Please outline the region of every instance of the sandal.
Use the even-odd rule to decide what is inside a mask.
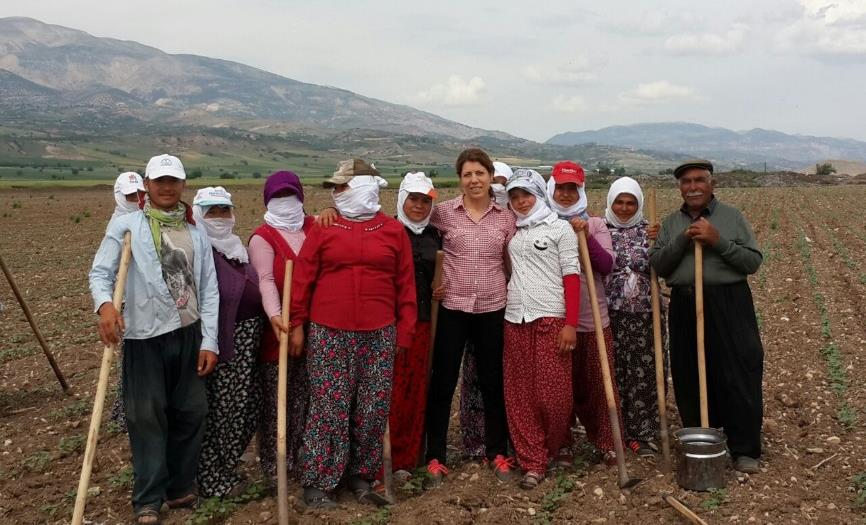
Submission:
[[[526,490],[530,490],[535,488],[543,481],[544,477],[543,475],[533,472],[527,472],[523,477],[519,484],[519,488]]]
[[[375,488],[366,480],[358,476],[351,476],[348,480],[347,485],[354,493],[358,502],[378,506],[382,506],[389,505],[391,502],[387,499],[383,493],[376,489],[384,490],[384,485],[380,484]]]
[[[189,493],[187,495],[172,499],[165,502],[166,506],[170,509],[189,508],[193,508],[197,505],[198,501],[198,496],[194,493]]]
[[[312,487],[305,487],[303,496],[304,502],[307,508],[313,510],[329,510],[337,508],[337,503],[332,500],[325,492]]]
[[[162,522],[159,508],[153,505],[145,505],[135,512],[135,521],[136,525],[161,525]]]

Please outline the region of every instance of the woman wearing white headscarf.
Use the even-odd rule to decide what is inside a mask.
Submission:
[[[511,208],[517,216],[517,231],[508,246],[512,269],[505,315],[505,343],[503,357],[504,391],[510,434],[518,462],[524,473],[520,486],[525,489],[533,489],[544,478],[549,461],[557,455],[567,438],[573,413],[572,380],[572,352],[576,345],[579,314],[580,286],[577,238],[570,224],[557,216],[547,203],[545,181],[534,170],[518,169],[507,184]]]
[[[326,184],[333,188],[332,196],[340,216],[328,227],[314,226],[308,234],[293,275],[291,313],[291,353],[296,355],[306,349],[310,387],[310,408],[303,436],[301,484],[304,488],[304,500],[309,508],[326,509],[336,506],[331,494],[343,478],[360,502],[382,505],[389,502],[370,487],[382,465],[382,441],[390,407],[394,356],[412,347],[417,314],[412,248],[404,224],[380,212],[379,191],[386,183],[373,166],[358,158],[342,163]]]
[[[113,188],[115,207],[111,219],[141,210],[140,205],[144,200],[145,192],[141,176],[136,172],[123,172],[117,178]],[[112,406],[110,418],[119,428],[123,433],[127,430],[122,391],[123,386],[123,373],[118,376],[117,396]],[[121,356],[123,352],[123,341],[122,338],[119,347]]]
[[[568,220],[575,231],[585,231],[589,258],[592,267],[602,332],[607,348],[612,348],[613,340],[603,279],[613,269],[614,253],[609,232],[603,218],[587,215],[587,199],[585,191],[585,174],[581,165],[571,161],[562,161],[554,165],[547,189],[552,209],[563,219]],[[581,272],[581,297],[577,344],[573,357],[573,377],[574,413],[586,429],[587,438],[603,455],[605,461],[609,466],[616,463],[612,425],[606,409],[606,400],[596,336],[596,327],[594,323],[586,279],[586,274]],[[609,367],[614,368],[613,352],[607,352]],[[563,456],[558,463],[571,463],[568,459],[569,454],[563,451]],[[619,405],[619,393],[614,385],[614,397]]]
[[[631,449],[640,456],[653,456],[652,441],[657,438],[659,430],[657,398],[654,379],[655,374],[652,315],[650,292],[649,240],[655,237],[659,225],[649,226],[643,215],[643,194],[639,184],[633,178],[623,177],[613,182],[608,192],[605,216],[615,252],[614,269],[606,276],[605,285],[609,308],[609,315],[614,336],[615,374],[620,394],[625,436]]]
[[[145,191],[143,184],[143,180],[137,172],[124,172],[118,176],[114,185],[114,192],[115,208],[111,219],[122,215],[140,210],[140,203],[143,203]]]
[[[256,271],[249,262],[248,253],[241,240],[234,232],[235,218],[231,194],[221,187],[207,187],[199,190],[193,201],[193,214],[197,227],[207,235],[214,252],[214,261],[219,291],[219,319],[218,330],[219,360],[213,372],[207,379],[208,412],[197,477],[199,495],[206,497],[222,497],[240,495],[245,489],[243,478],[236,469],[258,426],[261,403],[261,387],[258,362],[264,319]]]
[[[441,249],[441,238],[438,230],[429,224],[436,192],[431,179],[422,172],[407,173],[401,182],[397,205],[397,218],[404,225],[412,247],[417,305],[417,321],[411,347],[397,355],[394,362],[394,376],[389,419],[390,426],[393,469],[407,471],[404,475],[415,469],[422,449],[428,378],[428,360],[430,348],[430,324],[432,301],[432,285],[437,250]]]

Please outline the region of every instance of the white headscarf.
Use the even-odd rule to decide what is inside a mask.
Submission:
[[[545,220],[553,213],[551,209],[548,205],[545,189],[545,182],[539,173],[533,170],[525,169],[518,169],[509,180],[506,187],[509,191],[516,188],[523,189],[536,197],[535,203],[532,209],[526,214],[522,214],[511,208],[517,217],[516,223],[517,227],[531,227]]]
[[[607,222],[619,228],[629,228],[638,224],[643,220],[643,194],[638,182],[629,177],[621,177],[612,183],[607,196],[607,207],[605,211],[605,215]],[[612,206],[617,197],[624,193],[629,194],[635,197],[637,201],[638,208],[634,215],[627,221],[621,221],[612,210]]]
[[[232,216],[229,218],[206,218],[205,216],[211,207],[195,204],[193,207],[193,217],[199,229],[205,233],[214,249],[223,254],[227,259],[234,259],[242,263],[248,263],[249,259],[247,251],[239,237],[232,232],[235,225],[235,218],[232,207]]]
[[[379,189],[387,187],[387,181],[379,176],[359,175],[349,180],[347,189],[340,193],[332,193],[332,197],[339,213],[344,217],[356,220],[367,220],[373,217],[381,208],[379,201]]]
[[[421,221],[412,221],[406,214],[404,210],[404,204],[408,197],[412,193],[421,193],[429,196],[435,199],[435,190],[431,179],[422,172],[410,172],[405,175],[401,183],[398,195],[397,212],[398,220],[415,234],[421,234],[429,223],[432,211]]]
[[[577,185],[579,197],[578,202],[568,207],[564,207],[558,204],[554,198],[555,185],[557,184],[552,176],[547,181],[547,189],[546,193],[549,201],[550,208],[561,218],[567,220],[576,217],[586,220],[589,217],[586,211],[587,205],[587,199],[584,185]]]
[[[114,197],[116,204],[114,211],[112,215],[112,219],[122,215],[134,212],[140,210],[138,200],[131,202],[126,200],[126,195],[135,192],[144,191],[143,182],[141,176],[135,172],[123,172],[117,178],[114,187]]]
[[[508,206],[509,198],[505,185],[494,181],[491,185],[491,189],[494,195],[494,199],[498,205],[504,208]],[[494,177],[504,177],[507,183],[513,175],[512,169],[506,164],[502,162],[497,161],[493,162],[494,170]]]
[[[296,232],[302,229],[305,217],[303,208],[303,204],[296,195],[292,195],[285,197],[280,197],[272,198],[268,201],[267,208],[264,219],[267,224],[275,228]]]

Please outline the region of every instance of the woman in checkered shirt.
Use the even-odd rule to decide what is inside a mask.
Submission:
[[[496,203],[490,190],[495,169],[490,158],[482,149],[470,148],[459,155],[455,165],[463,194],[454,199],[437,204],[429,222],[442,233],[444,257],[444,276],[442,288],[436,291],[444,297],[440,306],[426,416],[428,486],[437,486],[447,474],[446,461],[447,433],[453,396],[466,343],[470,342],[474,347],[484,407],[486,456],[497,479],[508,482],[513,476],[514,459],[507,457],[508,431],[504,402],[502,361],[504,317],[507,295],[507,245],[516,231],[514,214]]]

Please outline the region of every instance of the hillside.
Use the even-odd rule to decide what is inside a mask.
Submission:
[[[723,128],[713,128],[697,124],[685,123],[648,123],[626,126],[615,126],[589,131],[560,133],[546,142],[554,145],[601,144],[681,153],[687,155],[709,158],[726,167],[739,167],[762,169],[766,161],[768,169],[799,171],[805,164],[813,164],[821,159],[834,158],[866,161],[866,143],[850,139],[793,135],[771,130],[757,129],[746,131],[735,131]]]
[[[148,122],[202,126],[237,126],[240,122],[263,129],[282,123],[339,130],[359,128],[413,135],[443,135],[460,139],[488,136],[505,140],[514,139],[505,133],[474,128],[423,111],[362,96],[346,90],[301,82],[234,62],[192,55],[173,55],[135,42],[96,37],[84,32],[31,19],[14,17],[0,19],[0,104],[5,120],[28,115],[56,119],[58,113],[69,119],[95,118],[99,121],[135,119]]]

